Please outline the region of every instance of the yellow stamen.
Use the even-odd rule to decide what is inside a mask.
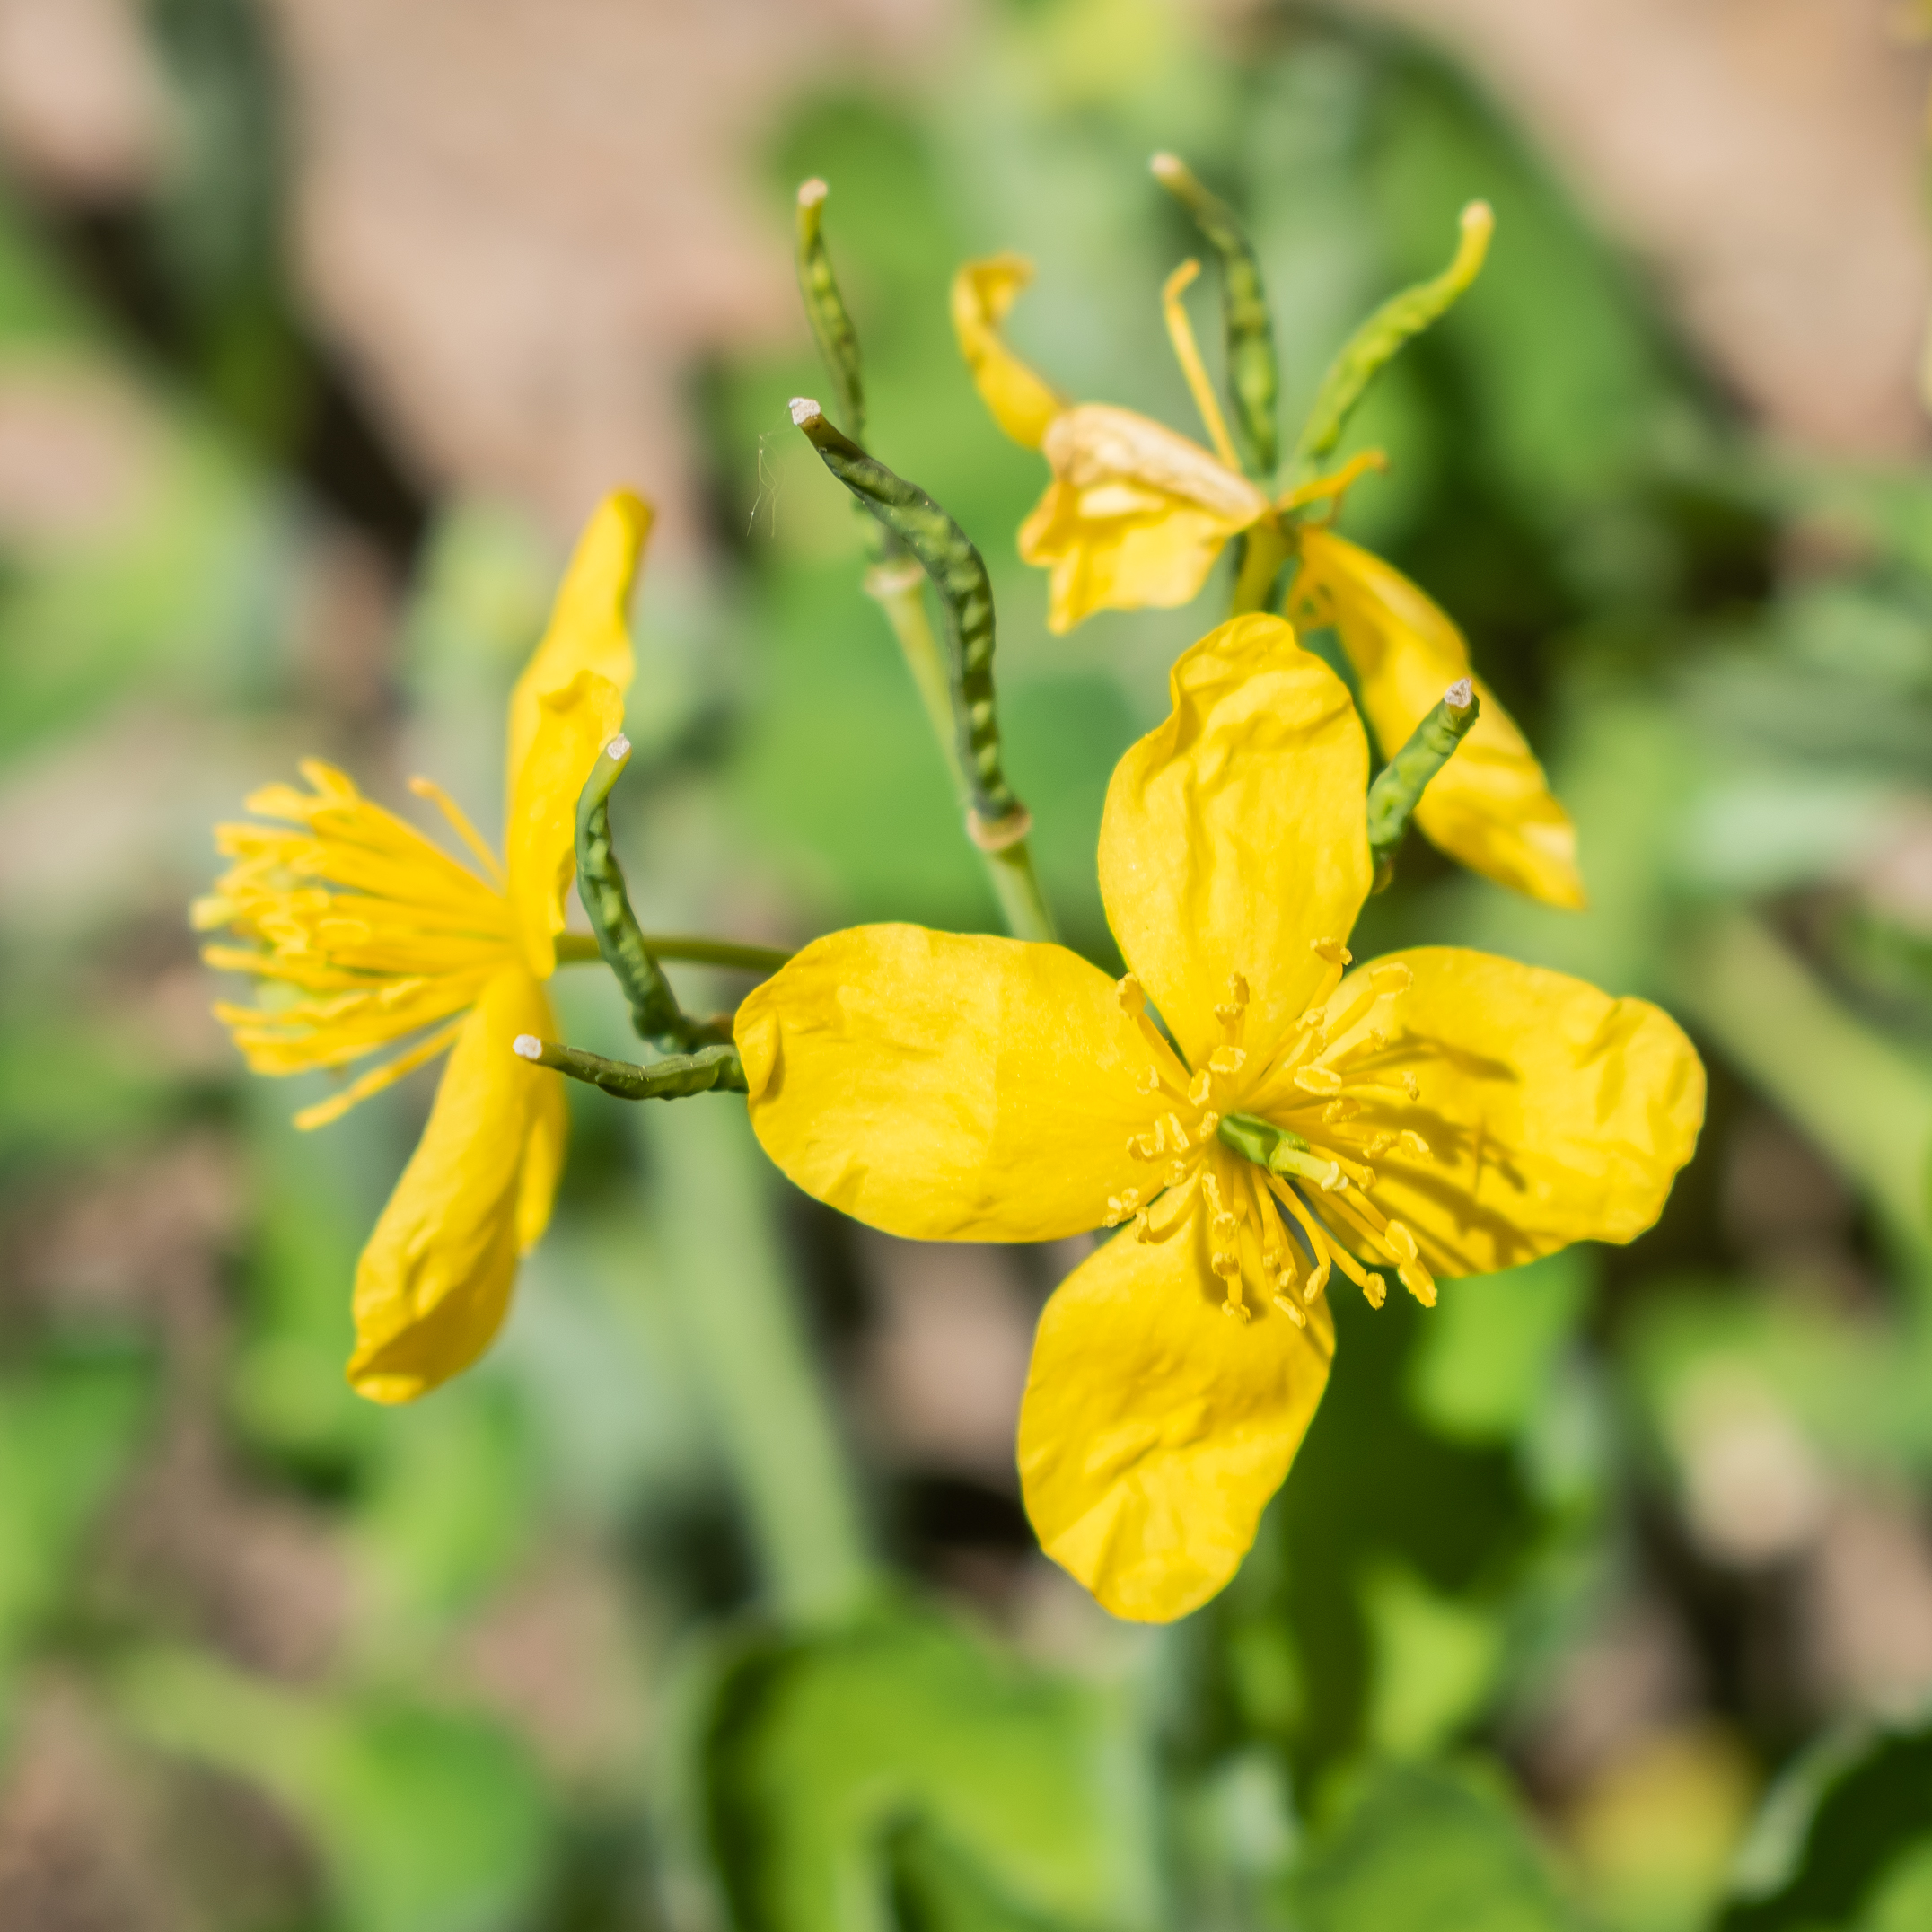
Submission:
[[[1190,259],[1176,269],[1164,285],[1162,298],[1164,316],[1174,351],[1217,456],[1229,470],[1239,472],[1241,465],[1208,376],[1181,296],[1200,273],[1200,262]]]
[[[391,1085],[452,1045],[468,1016],[441,1028],[397,1058],[366,1073],[329,1100],[299,1111],[293,1118],[296,1128],[308,1131],[337,1120],[360,1102]]]
[[[1385,452],[1377,448],[1357,453],[1334,471],[1296,487],[1278,499],[1276,510],[1287,514],[1324,499],[1332,499],[1329,510],[1320,521],[1325,526],[1338,516],[1347,492],[1365,473],[1386,471],[1389,466]]]
[[[457,804],[443,787],[429,778],[418,776],[409,778],[408,785],[412,793],[435,803],[464,844],[478,859],[499,891],[507,891],[507,880],[502,867],[486,842]]]

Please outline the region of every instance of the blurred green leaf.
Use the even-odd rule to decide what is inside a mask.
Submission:
[[[321,1850],[344,1927],[356,1932],[510,1932],[523,1926],[546,1878],[552,1839],[549,1801],[527,1753],[505,1732],[481,1717],[437,1712],[373,1697],[304,1694],[250,1679],[207,1657],[158,1652],[126,1665],[118,1679],[119,1707],[141,1736],[162,1749],[212,1765],[260,1787],[302,1823]]]
[[[25,1638],[57,1605],[80,1541],[124,1472],[141,1437],[153,1389],[152,1364],[143,1356],[48,1349],[37,1360],[0,1378],[0,1673],[4,1673]]]
[[[1447,1438],[1472,1442],[1507,1442],[1526,1427],[1546,1392],[1556,1358],[1572,1337],[1591,1297],[1594,1270],[1589,1251],[1575,1247],[1515,1269],[1447,1284],[1410,1364],[1407,1384],[1409,1401],[1421,1420]]]
[[[1486,1606],[1434,1592],[1397,1563],[1386,1560],[1373,1567],[1363,1583],[1363,1604],[1374,1657],[1374,1676],[1365,1730],[1374,1749],[1391,1757],[1419,1758],[1437,1752],[1480,1712],[1496,1681],[1502,1658],[1504,1631],[1497,1615]]]
[[[749,1639],[723,1662],[708,1689],[694,1744],[692,1802],[715,1875],[740,1932],[882,1932],[895,1923],[889,1900],[897,1892],[903,1925],[992,1930],[1055,1921],[1084,1928],[1150,1925],[1156,1897],[1131,1743],[1118,1701],[1093,1689],[1041,1677],[934,1615],[892,1611],[821,1636]]]
[[[1320,1838],[1285,1890],[1292,1923],[1299,1932],[1574,1932],[1579,1922],[1562,1900],[1532,1840],[1509,1806],[1485,1785],[1437,1768],[1389,1767],[1369,1772],[1338,1828]]]
[[[1901,1915],[1913,1901],[1932,1896],[1932,1724],[1831,1740],[1813,1749],[1775,1786],[1743,1854],[1733,1898],[1717,1920],[1717,1932],[1875,1932],[1927,1922]]]

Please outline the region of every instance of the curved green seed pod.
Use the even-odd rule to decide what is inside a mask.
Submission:
[[[1437,277],[1408,288],[1390,300],[1356,332],[1325,374],[1295,452],[1298,466],[1313,465],[1335,448],[1350,414],[1374,377],[1409,340],[1436,321],[1473,283],[1484,262],[1495,222],[1488,204],[1477,201],[1462,209],[1458,248],[1450,266]]]
[[[603,747],[580,795],[576,812],[575,842],[578,891],[592,924],[601,955],[615,974],[628,1003],[633,1028],[639,1036],[665,1049],[686,1050],[701,1041],[719,1038],[716,1028],[686,1016],[636,919],[610,831],[608,796],[631,755],[630,741],[620,735]]]
[[[1480,715],[1480,704],[1469,678],[1454,682],[1378,775],[1369,789],[1366,801],[1367,831],[1374,874],[1373,891],[1383,891],[1392,879],[1394,859],[1427,786],[1447,761]]]
[[[830,190],[824,180],[814,178],[800,185],[796,205],[796,264],[799,285],[808,321],[821,358],[836,389],[840,414],[850,436],[862,443],[865,433],[865,411],[860,356],[856,331],[844,303],[821,231],[821,211]]]
[[[1305,1138],[1256,1115],[1237,1113],[1223,1118],[1216,1131],[1222,1143],[1246,1159],[1283,1179],[1305,1181],[1327,1192],[1334,1190],[1343,1180],[1339,1164],[1313,1154]]]
[[[830,469],[888,531],[904,542],[939,593],[949,652],[948,671],[959,758],[970,801],[970,826],[976,842],[988,851],[1003,850],[1024,836],[1032,820],[1004,779],[994,684],[995,614],[989,579],[981,556],[957,523],[923,490],[897,476],[830,424],[815,400],[801,398],[792,400],[791,415]]]
[[[1271,321],[1259,261],[1251,242],[1231,207],[1208,189],[1177,157],[1165,153],[1153,156],[1150,165],[1155,179],[1184,205],[1219,259],[1229,386],[1234,405],[1234,432],[1247,470],[1259,479],[1271,476],[1280,460],[1278,414],[1279,375]]]
[[[619,1061],[526,1034],[516,1037],[512,1048],[519,1056],[593,1085],[616,1097],[635,1101],[686,1097],[710,1091],[748,1092],[748,1086],[737,1049],[732,1044],[713,1044],[689,1054],[668,1057],[646,1066]]]

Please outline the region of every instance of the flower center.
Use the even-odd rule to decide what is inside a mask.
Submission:
[[[1244,1039],[1251,989],[1243,974],[1231,975],[1226,999],[1214,1009],[1221,1037],[1199,1071],[1190,1073],[1146,1012],[1141,988],[1131,975],[1120,982],[1120,1003],[1153,1049],[1154,1062],[1141,1076],[1153,1107],[1149,1127],[1128,1140],[1128,1153],[1156,1170],[1148,1184],[1109,1199],[1108,1226],[1132,1220],[1140,1241],[1166,1242],[1205,1214],[1211,1268],[1225,1285],[1225,1311],[1244,1321],[1254,1312],[1249,1297],[1264,1295],[1299,1326],[1338,1269],[1379,1308],[1386,1292],[1377,1268],[1388,1267],[1421,1303],[1434,1305],[1436,1287],[1409,1228],[1377,1206],[1374,1161],[1392,1153],[1426,1160],[1429,1146],[1411,1123],[1420,1093],[1414,1074],[1392,1059],[1391,1024],[1412,976],[1399,962],[1372,967],[1343,1006],[1330,1013],[1330,1001],[1352,957],[1339,941],[1322,940],[1313,948],[1327,970],[1305,1013],[1272,1049],[1251,1049]]]

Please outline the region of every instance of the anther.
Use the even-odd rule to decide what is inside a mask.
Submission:
[[[1412,1071],[1405,1069],[1399,1076],[1401,1085],[1411,1102],[1418,1101],[1420,1096],[1419,1083]]]
[[[1152,1094],[1160,1090],[1161,1081],[1158,1069],[1151,1065],[1143,1069],[1137,1082],[1138,1091],[1145,1094]]]
[[[1117,999],[1121,1011],[1130,1016],[1137,1015],[1144,1010],[1145,1001],[1143,990],[1136,976],[1128,973],[1117,982]]]
[[[1211,1093],[1211,1075],[1206,1068],[1194,1076],[1188,1090],[1188,1098],[1190,1103],[1198,1107],[1205,1104]]]
[[[1348,947],[1339,941],[1332,938],[1321,938],[1311,943],[1311,950],[1330,965],[1346,965],[1352,963],[1353,956]]]
[[[1372,1271],[1365,1273],[1364,1287],[1365,1297],[1372,1308],[1379,1310],[1383,1306],[1386,1297],[1386,1284],[1379,1275]]]
[[[1406,1151],[1420,1158],[1427,1158],[1431,1152],[1428,1143],[1421,1136],[1411,1129],[1403,1129],[1398,1137],[1399,1145]]]
[[[1306,1318],[1301,1308],[1287,1295],[1277,1293],[1272,1298],[1273,1305],[1291,1319],[1296,1327],[1305,1329]]]
[[[1294,1076],[1295,1085],[1306,1092],[1318,1096],[1333,1096],[1339,1093],[1343,1084],[1340,1076],[1331,1069],[1314,1065],[1299,1067]]]
[[[1371,979],[1378,992],[1385,996],[1396,994],[1409,989],[1413,984],[1413,971],[1405,964],[1399,962],[1383,962],[1371,968]]]
[[[1437,1297],[1435,1284],[1429,1275],[1418,1266],[1405,1265],[1398,1270],[1399,1278],[1414,1298],[1424,1307],[1432,1308],[1436,1304]]]
[[[1406,1263],[1412,1263],[1418,1259],[1418,1251],[1413,1234],[1401,1221],[1392,1219],[1387,1223],[1384,1237],[1392,1250]]]
[[[1250,1003],[1251,992],[1249,983],[1242,972],[1234,971],[1230,974],[1228,981],[1228,993],[1231,1003],[1237,1008],[1243,1008]]]
[[[1247,1057],[1244,1050],[1237,1047],[1224,1046],[1216,1049],[1210,1056],[1208,1065],[1212,1073],[1226,1076],[1239,1072]]]

